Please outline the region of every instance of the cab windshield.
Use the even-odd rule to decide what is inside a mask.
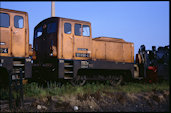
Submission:
[[[37,37],[43,36],[41,35],[45,33],[46,34],[56,33],[57,31],[57,23],[55,22],[50,22],[52,23],[44,24],[36,29],[35,32],[34,38],[39,38]]]

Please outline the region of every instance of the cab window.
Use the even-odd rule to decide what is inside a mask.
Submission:
[[[52,33],[56,32],[56,23],[55,22],[53,23],[49,23],[47,26],[47,33]]]
[[[0,13],[0,27],[9,27],[10,25],[10,18],[8,14],[4,13]]]
[[[42,34],[42,26],[40,27],[36,30],[35,31],[35,38],[40,37]]]
[[[14,16],[14,24],[15,28],[23,28],[24,24],[24,21],[22,16]]]
[[[89,25],[83,25],[83,36],[90,36],[90,29]]]
[[[64,32],[67,34],[71,34],[71,24],[69,23],[64,23]]]
[[[75,35],[80,36],[81,36],[81,24],[75,24],[75,28],[74,32],[75,30]]]

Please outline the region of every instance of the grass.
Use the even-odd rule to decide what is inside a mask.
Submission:
[[[23,86],[24,96],[27,97],[31,97],[40,98],[48,96],[61,96],[70,95],[74,95],[81,94],[79,95],[87,94],[91,94],[97,92],[97,91],[100,92],[106,91],[107,92],[120,92],[133,93],[144,92],[148,92],[154,90],[169,90],[169,82],[168,82],[162,81],[164,82],[152,84],[146,83],[128,83],[122,86],[114,87],[113,87],[108,83],[104,83],[96,82],[89,83],[89,82],[84,85],[85,86],[80,86],[74,87],[69,83],[64,84],[60,87],[55,83],[50,83],[47,88],[43,88],[43,86],[40,86],[36,83],[27,84]],[[0,93],[1,99],[5,99],[8,98],[8,89],[1,89]]]
[[[169,90],[169,82],[164,82],[152,84],[146,83],[128,83],[125,85],[116,87],[112,87],[110,84],[106,83],[92,82],[94,83],[88,83],[83,86],[80,86],[74,87],[69,83],[65,83],[67,84],[62,85],[62,87],[59,87],[55,84],[50,84],[48,88],[43,88],[39,86],[38,85],[37,83],[27,84],[24,88],[28,90],[25,90],[25,96],[43,97],[44,96],[57,96],[70,95],[74,95],[81,94],[82,95],[87,93],[88,94],[94,93],[98,91],[99,92],[104,92],[102,91],[111,92],[120,92],[133,93],[144,92],[148,92],[154,90]]]
[[[47,91],[42,87],[38,86],[38,84],[36,83],[32,83],[30,84],[24,85],[23,90],[24,88],[24,94],[29,97],[34,97],[39,96],[37,97],[42,97],[47,95]]]

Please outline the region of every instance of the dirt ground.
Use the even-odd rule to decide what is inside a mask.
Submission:
[[[71,96],[64,96],[60,97],[52,96],[39,99],[33,98],[25,98],[24,100],[24,104],[23,108],[16,108],[12,109],[12,111],[19,112],[92,112],[142,112],[168,112],[170,111],[169,106],[169,91],[154,91],[156,90],[149,92],[135,93],[111,92],[103,92],[101,93],[97,92],[92,94],[88,94]],[[5,105],[5,101],[1,101],[1,112],[10,112],[7,102]]]

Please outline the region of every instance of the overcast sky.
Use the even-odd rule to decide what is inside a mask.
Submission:
[[[57,17],[61,17],[74,19],[87,21],[91,22],[92,26],[92,34],[93,38],[96,37],[102,36],[120,38],[124,39],[126,41],[134,43],[134,53],[137,53],[140,45],[145,44],[146,48],[151,50],[152,45],[159,46],[164,46],[169,45],[169,1],[155,1],[147,2],[149,1],[127,2],[123,1],[117,2],[113,1],[107,2],[82,2],[84,1],[76,2],[61,2],[55,1],[55,14]],[[28,12],[29,18],[29,22],[30,38],[29,42],[33,45],[33,31],[35,26],[41,21],[51,16],[51,1],[39,1],[33,2],[35,1],[25,2],[10,2],[0,1],[0,7],[10,9]]]

